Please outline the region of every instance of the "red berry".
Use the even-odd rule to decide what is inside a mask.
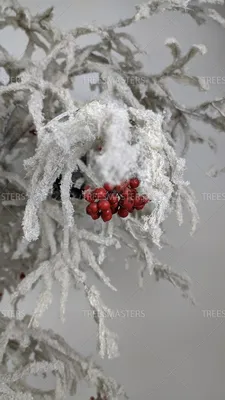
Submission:
[[[118,215],[123,218],[127,217],[129,213],[125,208],[120,208],[118,211]]]
[[[137,194],[137,190],[135,189],[130,189],[131,193],[130,196],[134,201],[134,199]]]
[[[127,187],[129,184],[129,180],[126,180],[122,182],[122,186],[125,187]]]
[[[98,207],[97,203],[93,203],[89,204],[86,208],[86,213],[90,215],[94,214],[98,212]]]
[[[20,275],[20,280],[23,280],[25,278],[25,274],[22,272]]]
[[[141,195],[140,198],[140,203],[142,204],[146,204],[149,200],[146,195]]]
[[[112,213],[111,210],[112,209],[109,209],[102,211],[102,215],[103,213],[106,217],[106,215],[110,215]]]
[[[116,207],[112,206],[111,208],[112,214],[116,214],[118,210],[118,206],[114,206]]]
[[[102,211],[109,210],[110,208],[110,204],[108,200],[101,200],[96,204],[98,205],[98,209]]]
[[[140,182],[138,178],[134,178],[130,179],[130,180],[129,184],[131,188],[137,188],[139,186]]]
[[[92,192],[88,190],[88,191],[85,192],[84,195],[85,200],[89,202],[90,203],[94,203],[95,199],[93,195],[93,192]]]
[[[125,208],[128,212],[129,210],[129,212],[133,210],[134,202],[133,200],[125,199],[122,203],[122,207]]]
[[[137,211],[138,210],[142,210],[144,208],[145,204],[140,204],[142,205],[139,205],[135,207]]]
[[[103,188],[96,188],[93,192],[93,194],[94,198],[98,200],[105,199],[107,194],[106,190]]]
[[[107,182],[103,184],[105,185],[104,186],[105,190],[109,192],[113,190],[114,186]]]
[[[141,200],[141,196],[138,194],[137,193],[134,199],[134,206],[136,207],[142,204]]]
[[[104,211],[101,213],[101,217],[104,222],[106,222],[110,220],[111,220],[112,216],[112,212],[109,208],[109,210]]]
[[[122,185],[117,185],[116,184],[115,189],[117,192],[118,193],[120,193],[123,189]]]
[[[129,183],[129,181],[124,181],[118,186],[120,186],[122,191],[126,188],[128,187]]]
[[[85,185],[84,187],[84,191],[85,191],[91,188],[90,185]]]
[[[131,197],[132,194],[131,189],[130,190],[127,186],[121,193],[121,197],[127,199],[125,198]]]
[[[126,200],[125,200],[124,204],[124,208],[126,208],[126,210],[130,212],[133,211],[134,206],[134,202],[131,200],[132,201]]]
[[[94,213],[92,214],[91,215],[92,219],[95,220],[96,220],[100,217],[100,213]]]
[[[118,204],[118,198],[117,194],[113,193],[111,193],[110,195],[109,193],[108,200],[112,205],[117,204]]]

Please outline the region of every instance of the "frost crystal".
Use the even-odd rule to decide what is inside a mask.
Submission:
[[[75,395],[79,381],[83,379],[95,386],[100,397],[116,400],[121,396],[126,397],[124,390],[111,378],[105,377],[100,368],[68,346],[60,336],[40,328],[40,318],[52,302],[52,290],[55,280],[61,287],[60,316],[64,323],[69,290],[75,287],[83,290],[97,326],[97,347],[101,357],[113,358],[119,355],[117,335],[106,326],[105,315],[114,315],[103,302],[100,292],[90,282],[90,272],[115,293],[117,288],[104,271],[104,263],[108,258],[108,248],[119,249],[122,244],[128,247],[131,253],[123,263],[128,270],[130,258],[135,258],[139,267],[139,284],[143,285],[145,272],[157,279],[166,279],[193,301],[189,278],[174,271],[170,266],[161,264],[154,255],[154,245],[161,247],[164,243],[164,222],[171,213],[176,214],[179,225],[183,224],[183,208],[189,208],[193,233],[198,222],[195,197],[188,182],[184,180],[185,156],[191,142],[206,143],[214,150],[216,146],[214,139],[201,136],[191,128],[191,119],[206,122],[219,131],[225,131],[224,97],[189,108],[179,103],[168,89],[167,79],[195,86],[199,90],[207,90],[207,85],[203,78],[191,75],[187,68],[189,61],[206,53],[206,46],[196,43],[184,54],[176,38],[167,39],[165,43],[172,55],[172,63],[157,74],[145,73],[137,56],[143,52],[132,36],[121,29],[137,21],[150,18],[153,14],[174,11],[189,15],[199,24],[206,22],[208,17],[225,27],[224,19],[213,9],[201,6],[201,3],[224,4],[218,0],[198,1],[193,6],[189,0],[152,0],[137,6],[133,16],[107,27],[91,26],[78,27],[64,34],[52,24],[53,7],[35,16],[21,6],[17,0],[3,0],[0,6],[1,29],[10,26],[24,31],[28,37],[27,49],[19,60],[13,57],[0,45],[0,63],[4,73],[0,78],[0,160],[0,183],[3,194],[8,191],[0,206],[2,220],[0,232],[1,265],[0,298],[7,292],[12,296],[12,317],[0,314],[0,350],[1,368],[0,399],[65,399],[68,394]],[[126,219],[116,218],[105,224],[95,221],[87,230],[82,226],[85,216],[85,203],[80,194],[85,183],[98,188],[106,181],[115,184],[135,176],[140,180],[140,192],[146,194],[151,200],[141,212],[131,213]],[[97,91],[95,100],[84,102],[72,95],[74,77],[95,73],[95,83],[90,82],[90,89]],[[43,284],[42,289],[32,314],[18,319],[20,300],[39,283]],[[55,387],[47,392],[28,385],[26,377],[38,374],[46,377],[52,373],[55,377]],[[78,38],[96,33],[99,39],[97,43],[84,46],[78,45]],[[42,49],[46,55],[39,61],[34,61],[33,54],[36,48]],[[181,154],[177,154],[176,145],[181,139],[184,144]]]

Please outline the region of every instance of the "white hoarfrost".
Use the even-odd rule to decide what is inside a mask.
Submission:
[[[158,74],[144,74],[141,62],[135,57],[143,52],[129,33],[116,28],[125,28],[134,22],[149,18],[155,13],[173,11],[189,15],[199,24],[205,22],[208,16],[225,27],[223,18],[214,10],[201,7],[202,0],[193,5],[187,0],[152,0],[137,6],[133,16],[108,27],[91,26],[78,27],[64,34],[52,25],[53,7],[41,13],[33,15],[15,0],[5,0],[0,3],[0,29],[10,26],[24,31],[29,38],[24,54],[16,60],[0,45],[0,65],[6,75],[0,80],[0,162],[0,185],[3,192],[19,195],[15,198],[5,198],[0,207],[1,217],[0,242],[1,257],[0,296],[6,291],[11,295],[13,310],[11,319],[0,313],[0,350],[1,366],[0,399],[65,400],[68,393],[73,397],[81,378],[96,387],[99,399],[106,395],[108,399],[117,400],[126,393],[113,379],[104,376],[100,368],[68,346],[60,336],[40,328],[40,318],[52,302],[52,287],[56,280],[61,286],[60,315],[64,323],[69,290],[75,287],[83,290],[97,326],[98,333],[97,346],[100,356],[111,358],[119,355],[117,335],[109,330],[105,323],[105,315],[114,315],[103,301],[98,289],[90,283],[90,270],[112,291],[116,293],[116,287],[104,271],[104,263],[107,259],[109,247],[120,248],[122,244],[128,247],[131,253],[124,262],[128,270],[130,258],[135,258],[139,267],[139,284],[143,285],[145,272],[159,279],[165,279],[181,290],[182,296],[191,298],[189,278],[174,271],[170,266],[160,263],[154,255],[154,245],[161,247],[165,242],[163,223],[170,213],[175,213],[180,225],[183,221],[183,207],[190,209],[192,233],[198,221],[195,199],[189,184],[184,178],[185,160],[175,151],[177,141],[181,137],[184,143],[182,155],[188,150],[190,142],[206,142],[215,149],[214,141],[193,131],[190,120],[195,119],[205,122],[220,131],[225,129],[224,98],[206,102],[192,108],[182,105],[174,98],[167,85],[168,77],[179,83],[188,83],[200,90],[207,89],[202,78],[190,75],[186,66],[192,58],[206,53],[205,45],[193,45],[184,55],[176,38],[167,39],[166,44],[172,54],[172,63]],[[95,220],[88,230],[83,227],[80,217],[85,218],[85,200],[70,197],[72,188],[78,188],[82,181],[98,188],[106,181],[116,184],[135,175],[140,179],[140,193],[148,195],[150,201],[141,212],[134,212],[124,219],[115,216],[107,225]],[[95,72],[97,78],[90,88],[96,91],[95,100],[86,102],[74,97],[71,90],[76,84],[75,77]],[[43,286],[32,315],[17,319],[20,301],[39,282]],[[47,377],[50,372],[55,376],[55,387],[48,391],[37,389],[27,383],[27,376],[40,374]],[[83,47],[77,43],[79,38],[93,33],[99,36],[99,42]],[[52,200],[53,188],[60,177],[60,201]],[[33,59],[35,48],[41,48],[46,55],[38,62]],[[222,1],[209,1],[203,3],[222,4]],[[17,167],[23,163],[24,169]],[[74,173],[78,177],[74,183]]]
[[[140,179],[142,191],[148,196],[154,206],[153,212],[149,210],[148,224],[145,214],[145,221],[143,229],[151,234],[154,243],[160,245],[160,237],[162,232],[161,225],[170,212],[176,210],[177,202],[173,200],[178,198],[189,205],[193,213],[193,232],[198,218],[194,203],[194,197],[191,205],[191,195],[187,193],[189,183],[183,180],[185,160],[177,157],[175,151],[168,141],[162,129],[163,115],[142,108],[136,109],[108,101],[105,105],[96,100],[75,111],[71,110],[47,124],[40,132],[39,141],[35,155],[24,163],[31,180],[31,184],[28,201],[26,206],[23,225],[25,238],[29,241],[38,239],[40,232],[40,225],[38,221],[39,209],[43,215],[42,203],[48,196],[57,177],[61,174],[62,178],[61,192],[62,198],[62,210],[66,229],[74,227],[74,211],[69,195],[72,173],[77,167],[77,163],[81,156],[91,149],[98,138],[104,142],[104,151],[102,155],[95,155],[97,168],[96,176],[92,168],[90,175],[86,170],[87,177],[94,183],[101,183],[107,181],[116,184],[135,175]],[[131,129],[130,118],[134,121],[136,127]]]

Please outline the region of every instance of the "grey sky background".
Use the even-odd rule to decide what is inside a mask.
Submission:
[[[118,359],[101,361],[97,355],[95,359],[104,367],[105,373],[114,377],[124,385],[131,400],[223,400],[225,395],[225,349],[224,345],[225,331],[225,283],[225,247],[224,243],[225,231],[225,194],[225,175],[210,179],[205,173],[213,163],[222,168],[225,164],[225,133],[218,133],[208,126],[195,122],[192,126],[206,136],[210,135],[217,141],[218,149],[216,154],[206,146],[192,145],[187,157],[187,169],[186,176],[196,194],[201,221],[196,233],[190,238],[188,222],[179,228],[173,216],[166,223],[168,239],[171,245],[156,253],[162,261],[169,264],[178,271],[188,273],[193,281],[193,290],[197,303],[195,307],[188,301],[182,298],[179,292],[167,282],[156,283],[153,278],[146,276],[143,290],[138,290],[137,267],[133,262],[129,271],[125,271],[124,258],[126,250],[122,249],[116,252],[110,252],[110,257],[104,267],[112,282],[119,289],[117,294],[112,293],[97,281],[105,303],[114,310],[129,310],[129,318],[116,318],[108,322],[108,326],[119,335],[121,355]],[[208,53],[204,56],[196,57],[189,65],[191,72],[214,82],[208,93],[200,93],[194,88],[170,83],[174,96],[184,104],[193,105],[210,98],[223,95],[225,91],[225,31],[214,23],[200,27],[187,16],[182,16],[177,13],[165,13],[134,25],[128,29],[147,52],[142,58],[146,71],[158,72],[171,61],[170,51],[163,45],[167,37],[175,37],[180,43],[184,52],[193,44],[205,44],[208,48]],[[22,0],[21,4],[28,7],[34,12],[40,12],[51,5],[55,6],[55,23],[64,31],[88,23],[107,24],[132,15],[137,0],[82,0],[66,0],[62,2],[58,0]],[[54,303],[42,319],[42,326],[54,330],[65,337],[69,344],[85,355],[95,354],[96,336],[96,326],[83,310],[89,309],[81,291],[70,293],[67,309],[67,321],[63,326],[59,319],[59,287],[54,287]],[[13,55],[20,56],[25,48],[26,37],[22,32],[6,29],[0,32],[0,41]],[[81,77],[76,83],[74,93],[80,99],[91,99],[95,95],[89,91],[87,80]],[[32,313],[40,286],[21,305],[21,311]],[[77,397],[81,400],[87,400],[94,391],[81,384]],[[41,379],[34,379],[35,384],[50,388],[53,380],[45,382]],[[131,310],[139,310],[142,316],[135,318],[131,316]],[[7,295],[1,305],[2,310],[9,306]],[[44,55],[39,51],[37,59]]]

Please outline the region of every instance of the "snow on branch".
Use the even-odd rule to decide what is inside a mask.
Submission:
[[[0,331],[1,353],[2,358],[1,367],[0,398],[7,398],[32,399],[47,399],[52,400],[58,398],[63,399],[67,392],[71,396],[75,396],[79,382],[83,380],[96,387],[98,393],[109,396],[113,399],[117,400],[121,396],[126,396],[124,389],[111,378],[105,377],[101,369],[94,363],[92,359],[83,357],[66,343],[64,339],[50,330],[45,330],[38,328],[30,328],[29,323],[30,317],[26,316],[23,320],[11,320],[5,317],[0,312]],[[31,386],[27,383],[25,378],[32,376],[43,376],[47,379],[50,372],[54,375],[56,380],[55,387],[50,390],[36,389]],[[10,358],[12,362],[12,369],[7,373],[7,363]]]
[[[124,261],[128,265],[129,257],[136,260],[139,267],[139,282],[142,286],[145,271],[159,279],[165,279],[181,290],[184,297],[192,298],[189,279],[155,259],[154,246],[163,246],[164,222],[171,213],[175,213],[179,224],[183,224],[183,208],[187,207],[190,212],[193,233],[198,222],[195,197],[188,182],[184,180],[185,162],[183,157],[191,142],[206,143],[215,150],[215,141],[194,131],[191,126],[191,118],[203,121],[219,131],[225,131],[224,97],[187,108],[174,98],[167,85],[167,78],[205,90],[207,85],[201,77],[191,75],[185,67],[195,56],[204,56],[207,49],[203,44],[193,44],[185,54],[176,38],[167,39],[165,44],[172,53],[172,62],[158,74],[146,74],[138,57],[143,52],[132,36],[121,29],[159,13],[176,11],[191,17],[199,24],[207,22],[209,18],[225,26],[223,17],[210,7],[214,4],[224,4],[219,0],[198,1],[194,4],[188,0],[152,0],[137,6],[133,15],[110,26],[82,26],[63,33],[52,24],[53,7],[34,16],[16,0],[3,0],[0,6],[0,29],[10,26],[24,31],[29,39],[23,55],[18,60],[0,45],[0,65],[8,77],[8,83],[0,79],[0,188],[20,195],[21,200],[3,199],[0,209],[3,220],[0,231],[2,262],[1,270],[0,295],[6,290],[10,293],[15,311],[21,299],[40,282],[43,286],[32,316],[22,321],[8,320],[0,315],[0,348],[1,368],[0,399],[62,399],[67,393],[74,394],[79,380],[84,379],[93,384],[101,395],[115,400],[126,393],[110,378],[105,378],[100,369],[91,361],[83,358],[66,344],[57,334],[39,329],[39,320],[52,301],[52,286],[56,280],[61,286],[60,315],[64,323],[69,290],[74,286],[83,290],[97,326],[98,336],[97,345],[100,356],[111,358],[119,355],[117,335],[109,330],[105,324],[105,314],[110,315],[110,311],[103,301],[97,288],[88,283],[89,271],[93,272],[108,288],[116,292],[116,288],[104,271],[104,261],[111,246],[118,250],[122,242],[133,253]],[[150,201],[141,213],[136,211],[125,219],[114,219],[105,226],[95,221],[89,230],[80,225],[80,217],[85,217],[85,206],[83,198],[70,195],[87,183],[98,188],[106,181],[115,185],[134,176],[139,179],[141,193],[146,194]],[[96,80],[89,80],[91,90],[96,90],[96,100],[84,103],[72,93],[78,76],[88,78],[93,72]],[[25,379],[29,374],[51,373],[55,376],[55,388],[47,392],[28,386]],[[79,37],[94,33],[99,37],[97,43],[83,46],[78,44]],[[38,62],[34,59],[34,51],[40,47],[46,55]],[[183,138],[185,143],[180,157],[175,150],[177,141]],[[12,356],[15,363],[12,370],[8,370],[7,362]],[[18,163],[23,164],[26,175],[18,168]],[[57,200],[53,197],[55,188]]]

